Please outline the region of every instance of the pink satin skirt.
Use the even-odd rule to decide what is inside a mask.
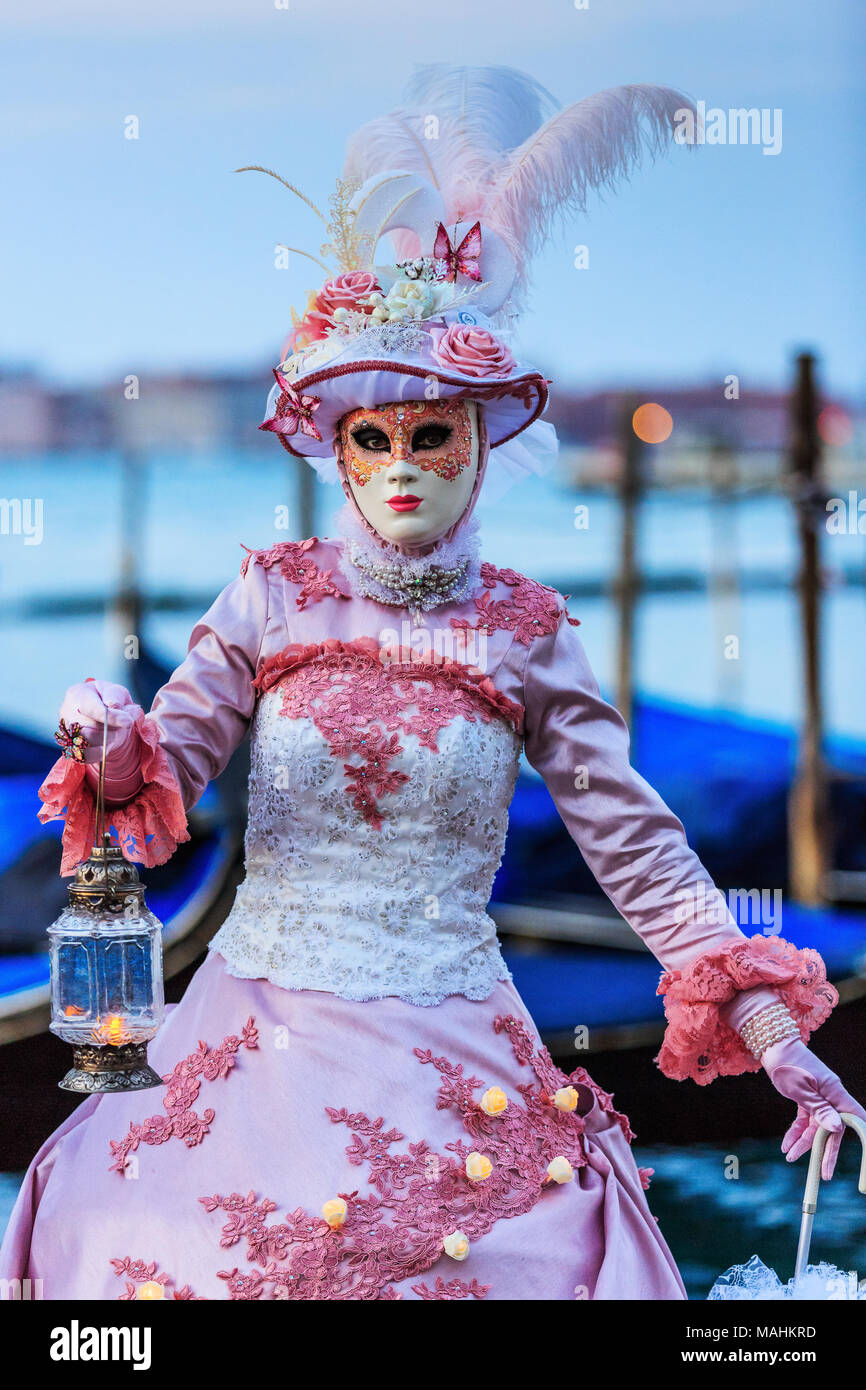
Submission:
[[[391,998],[356,1004],[323,992],[287,991],[268,982],[230,977],[220,956],[212,951],[149,1049],[152,1063],[168,1082],[164,1089],[87,1099],[42,1147],[27,1172],[0,1251],[0,1279],[31,1280],[44,1299],[193,1298],[216,1299],[683,1299],[686,1290],[650,1211],[630,1148],[628,1122],[581,1068],[571,1075],[581,1101],[577,1113],[557,1109],[552,1096],[570,1080],[552,1064],[514,987],[502,981],[482,1003],[455,996],[429,1009]],[[477,1181],[466,1174],[469,1154],[489,1159],[490,1175]],[[573,1180],[553,1182],[546,1169],[555,1158],[554,1171]]]

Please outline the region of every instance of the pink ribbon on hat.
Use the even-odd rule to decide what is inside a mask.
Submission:
[[[262,424],[259,428],[283,435],[297,434],[299,428],[303,433],[320,442],[322,437],[313,419],[313,413],[321,403],[320,398],[298,394],[279,371],[275,370],[274,374],[282,394],[278,402],[274,416]]]

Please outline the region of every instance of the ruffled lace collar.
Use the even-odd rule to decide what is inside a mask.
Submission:
[[[480,547],[478,523],[470,516],[450,540],[444,540],[434,547],[428,555],[409,555],[378,537],[374,540],[359,523],[349,506],[345,506],[338,515],[338,528],[343,540],[343,571],[355,593],[388,605],[426,612],[448,603],[459,602],[475,589],[480,581]]]

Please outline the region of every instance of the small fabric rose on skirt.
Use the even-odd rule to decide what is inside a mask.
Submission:
[[[484,1092],[480,1101],[480,1107],[484,1113],[491,1117],[495,1117],[505,1112],[508,1106],[508,1099],[504,1092],[501,1088],[494,1086]]]
[[[444,1238],[443,1247],[445,1254],[457,1261],[463,1261],[467,1258],[470,1248],[470,1243],[466,1235],[461,1230],[455,1230]]]
[[[548,1179],[557,1184],[563,1184],[571,1182],[574,1177],[574,1172],[571,1164],[565,1156],[557,1156],[548,1164],[547,1169]]]
[[[578,1092],[572,1085],[557,1089],[552,1098],[553,1104],[557,1109],[566,1113],[571,1113],[576,1110],[579,1100]]]
[[[147,1281],[140,1286],[137,1292],[137,1298],[140,1300],[152,1301],[165,1299],[165,1290],[162,1284],[156,1281]]]
[[[324,1203],[321,1210],[322,1217],[331,1229],[338,1229],[344,1224],[347,1214],[347,1202],[342,1198],[338,1197],[329,1200]]]
[[[486,329],[465,324],[452,323],[443,331],[434,337],[433,355],[442,366],[463,375],[475,378],[506,378],[514,371],[516,364],[508,348]]]
[[[465,1169],[467,1177],[474,1182],[485,1181],[492,1174],[493,1166],[488,1157],[478,1152],[470,1152],[465,1161]]]

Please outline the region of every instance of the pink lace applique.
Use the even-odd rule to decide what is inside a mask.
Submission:
[[[481,578],[486,592],[475,598],[474,602],[479,616],[476,622],[460,618],[451,618],[451,628],[478,631],[488,635],[498,629],[512,631],[517,642],[528,646],[534,638],[556,631],[562,612],[558,592],[511,569],[500,569],[486,562],[481,565]],[[490,594],[499,582],[511,587],[510,597],[493,600]]]
[[[333,569],[321,570],[308,553],[319,542],[316,536],[300,542],[281,542],[264,551],[249,551],[241,567],[241,574],[245,576],[251,560],[267,570],[278,564],[282,575],[288,582],[302,586],[295,600],[298,609],[303,610],[308,603],[327,597],[349,599],[350,595],[336,585],[332,578]]]
[[[532,1036],[522,1021],[513,1016],[498,1016],[494,1022],[495,1031],[504,1032],[509,1036],[516,1060],[522,1065],[531,1065],[545,1086],[544,1099],[561,1087],[571,1084],[577,1088],[584,1087],[590,1091],[601,1109],[616,1119],[629,1143],[636,1137],[626,1116],[614,1108],[612,1095],[596,1084],[584,1068],[578,1067],[568,1076],[554,1064],[547,1049],[543,1046],[536,1050]]]
[[[160,743],[157,723],[142,714],[136,722],[142,750],[141,771],[145,784],[135,797],[122,807],[111,808],[108,813],[110,828],[125,857],[152,868],[165,863],[179,844],[189,840],[185,810],[181,793],[167,756]],[[44,804],[38,815],[41,822],[64,818],[61,875],[69,875],[89,856],[96,834],[96,798],[83,763],[61,756],[53,766],[37,793]]]
[[[437,734],[459,716],[470,722],[501,717],[519,731],[524,709],[503,695],[481,671],[447,658],[412,660],[410,652],[396,654],[404,659],[383,661],[379,644],[370,637],[343,643],[336,639],[310,644],[292,644],[262,665],[254,684],[262,693],[283,684],[283,717],[309,718],[328,742],[333,757],[350,760],[343,763],[351,803],[376,830],[383,824],[378,799],[396,791],[408,779],[406,773],[390,768],[390,763],[403,751],[399,735],[415,735],[422,746],[438,753]]]
[[[174,1281],[167,1273],[158,1273],[158,1267],[155,1262],[148,1264],[141,1260],[133,1261],[128,1257],[121,1259],[110,1259],[116,1276],[126,1278],[126,1291],[119,1296],[119,1301],[134,1301],[138,1295],[138,1286],[147,1283],[157,1283],[167,1289]],[[187,1284],[180,1289],[172,1290],[170,1297],[176,1301],[206,1301],[195,1295]]]
[[[567,1156],[574,1168],[585,1166],[584,1125],[579,1115],[562,1113],[550,1103],[544,1087],[561,1078],[543,1049],[533,1051],[525,1025],[510,1017],[495,1031],[507,1031],[536,1071],[537,1082],[518,1087],[522,1105],[514,1098],[505,1113],[488,1117],[474,1096],[485,1084],[477,1077],[464,1075],[462,1066],[415,1048],[420,1063],[432,1065],[441,1077],[436,1107],[456,1109],[469,1142],[455,1140],[439,1155],[423,1140],[398,1150],[405,1137],[395,1128],[386,1129],[384,1119],[325,1107],[333,1123],[346,1125],[352,1136],[346,1152],[351,1164],[368,1168],[369,1194],[339,1193],[348,1206],[344,1224],[336,1229],[300,1207],[269,1225],[276,1203],[255,1193],[206,1196],[198,1199],[207,1212],[224,1214],[219,1243],[226,1251],[244,1243],[248,1269],[238,1265],[218,1271],[230,1300],[286,1299],[308,1301],[401,1299],[394,1285],[425,1273],[443,1256],[443,1238],[458,1228],[473,1242],[489,1232],[498,1220],[525,1214],[540,1200],[556,1201],[559,1189],[547,1180],[547,1164],[557,1155]],[[432,1289],[424,1284],[410,1286],[422,1300],[483,1298],[491,1286],[438,1277]],[[489,1156],[494,1168],[488,1180],[474,1184],[465,1174],[465,1159],[473,1149]],[[134,1281],[147,1279],[156,1267],[116,1260],[116,1272]]]
[[[412,1290],[424,1301],[449,1301],[465,1299],[471,1297],[478,1299],[485,1298],[492,1285],[481,1285],[475,1278],[467,1284],[457,1278],[447,1282],[440,1277],[436,1279],[433,1290],[428,1288],[425,1284],[413,1285]]]
[[[192,1108],[199,1095],[202,1079],[209,1081],[227,1077],[235,1064],[235,1057],[241,1046],[250,1050],[257,1049],[258,1036],[252,1017],[243,1026],[240,1037],[228,1035],[217,1048],[211,1049],[201,1041],[196,1051],[177,1064],[171,1073],[163,1077],[167,1090],[162,1103],[166,1114],[151,1116],[140,1124],[130,1123],[129,1131],[121,1141],[109,1141],[114,1160],[108,1170],[123,1173],[127,1165],[129,1153],[137,1151],[139,1144],[158,1145],[174,1138],[183,1140],[189,1148],[202,1142],[215,1116],[215,1111],[209,1107],[200,1116]]]
[[[655,1172],[654,1168],[646,1167],[639,1167],[638,1172],[642,1187],[644,1191],[648,1191]]]
[[[838,991],[827,981],[825,965],[819,953],[810,948],[798,948],[777,935],[755,935],[750,939],[736,938],[696,957],[685,969],[664,972],[656,992],[663,997],[668,1026],[656,1062],[665,1075],[676,1080],[692,1079],[706,1085],[718,1076],[758,1071],[761,1065],[747,1048],[738,1034],[723,1021],[718,1009],[740,991],[765,983],[775,989],[798,1025],[802,1040],[807,1043],[811,1033],[825,1021],[838,1001]]]

